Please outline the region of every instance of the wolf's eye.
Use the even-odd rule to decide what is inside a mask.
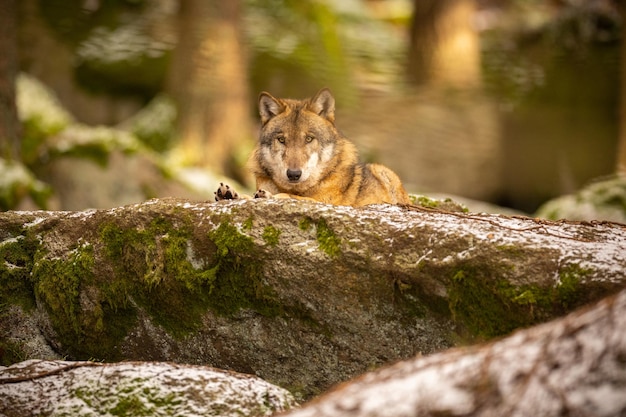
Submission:
[[[281,135],[277,135],[276,138],[279,143],[283,144],[285,143],[285,139],[284,135],[280,134]]]
[[[307,135],[305,138],[306,143],[310,143],[316,138],[312,135]]]

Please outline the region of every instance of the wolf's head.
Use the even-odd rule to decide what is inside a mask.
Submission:
[[[265,92],[261,93],[259,100],[259,108],[262,124],[259,147],[257,154],[258,162],[265,172],[283,192],[301,193],[317,184],[332,167],[331,162],[334,156],[337,141],[340,136],[334,125],[335,100],[329,89],[322,89],[313,98],[306,100],[278,99]]]

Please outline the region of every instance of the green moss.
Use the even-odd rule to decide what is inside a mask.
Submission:
[[[211,307],[220,314],[231,315],[243,308],[250,308],[265,316],[275,316],[281,313],[282,309],[271,288],[262,283],[260,266],[250,255],[255,247],[251,238],[239,232],[238,228],[224,220],[218,228],[209,233],[209,237],[217,247],[216,274],[217,278],[211,291]]]
[[[191,224],[174,226],[161,219],[155,219],[143,231],[136,228],[124,228],[111,224],[101,227],[101,235],[104,242],[106,254],[116,266],[115,279],[104,283],[106,297],[112,307],[123,305],[130,296],[172,335],[180,337],[198,329],[201,323],[201,317],[209,308],[221,315],[231,315],[243,308],[250,308],[263,315],[274,316],[282,311],[270,288],[262,282],[260,266],[252,255],[254,244],[252,239],[227,220],[222,220],[218,227],[208,234],[203,259],[194,259],[194,244],[193,229]],[[252,227],[250,221],[247,227]]]
[[[244,221],[242,225],[242,229],[245,231],[249,231],[253,229],[252,228],[254,224],[253,220],[254,220],[252,216],[250,217],[249,217]]]
[[[317,223],[317,229],[316,236],[320,249],[326,253],[329,257],[334,258],[338,257],[341,253],[340,245],[341,241],[328,226],[324,219],[320,219]]]
[[[279,237],[281,233],[278,229],[272,226],[266,226],[263,231],[262,237],[264,241],[267,245],[273,246],[277,246],[279,242]]]
[[[300,230],[304,231],[308,231],[310,228],[312,223],[312,219],[308,217],[305,217],[300,220],[299,225]]]
[[[427,196],[411,196],[411,200],[413,204],[419,205],[423,207],[432,208],[436,208],[440,205],[440,201],[426,197]]]
[[[175,413],[175,407],[181,404],[182,400],[174,393],[146,386],[146,378],[134,378],[120,381],[114,388],[97,386],[89,387],[82,387],[73,391],[72,395],[79,399],[96,412],[103,415],[124,416],[154,416],[156,410],[166,413]]]
[[[563,268],[559,273],[559,282],[555,289],[556,301],[565,308],[567,309],[580,304],[581,296],[584,300],[583,294],[581,294],[581,288],[580,284],[583,279],[590,274],[590,270],[582,268],[578,265],[574,264],[570,264]]]
[[[193,252],[191,226],[175,227],[169,222],[157,217],[143,230],[135,228],[123,228],[114,224],[106,224],[101,227],[100,234],[105,246],[105,253],[115,267],[115,278],[101,281],[106,299],[111,308],[125,308],[128,299],[132,298],[152,316],[156,322],[175,335],[182,336],[197,329],[200,323],[200,316],[206,311],[208,300],[206,294],[215,279],[216,268],[206,267],[207,261],[201,260],[201,267],[196,268],[190,261],[188,251]]]
[[[449,290],[449,306],[455,320],[467,328],[472,337],[489,338],[504,335],[517,328],[529,326],[558,316],[587,301],[587,296],[581,292],[580,282],[590,271],[571,263],[559,272],[560,280],[556,286],[524,285],[515,286],[505,279],[494,279],[484,276],[479,268],[467,267],[454,273]]]
[[[93,246],[79,242],[66,259],[57,258],[47,259],[42,252],[38,254],[32,271],[32,278],[37,299],[45,306],[53,326],[65,351],[75,357],[82,358],[98,358],[108,360],[117,360],[121,359],[116,346],[126,335],[128,329],[135,323],[137,313],[132,309],[111,308],[103,299],[101,290],[94,285],[96,281]]]
[[[39,300],[43,301],[48,308],[51,318],[56,329],[64,336],[70,336],[80,342],[81,336],[81,326],[80,319],[81,309],[79,297],[81,284],[93,276],[93,248],[89,245],[75,247],[68,260],[56,259],[48,259],[41,256],[35,263],[32,273],[35,284],[35,292]]]
[[[302,312],[303,307],[282,305],[272,287],[265,282],[262,273],[263,268],[253,240],[227,218],[220,218],[220,225],[205,235],[199,234],[190,220],[172,221],[157,217],[145,224],[125,224],[119,220],[102,222],[98,230],[101,246],[95,247],[81,239],[62,257],[48,256],[35,236],[10,238],[0,245],[0,253],[4,261],[0,265],[0,306],[19,303],[29,308],[35,307],[35,298],[47,311],[64,353],[76,359],[96,358],[109,361],[122,359],[119,347],[131,328],[136,325],[139,307],[174,337],[183,337],[201,326],[203,316],[209,308],[220,315],[234,315],[242,309],[251,309],[264,316],[287,315],[317,325]],[[280,233],[276,228],[266,227],[263,232],[267,244],[277,244]],[[12,346],[2,345],[4,351],[17,351]],[[14,234],[24,233],[19,228]]]
[[[22,346],[16,342],[4,340],[0,340],[0,366],[6,366],[26,360],[27,358],[22,349]],[[3,319],[1,310],[0,312],[0,320]]]
[[[454,320],[463,324],[473,338],[486,339],[506,334],[517,328],[528,326],[538,321],[534,308],[541,298],[542,290],[528,286],[516,287],[505,280],[494,280],[482,275],[480,269],[468,267],[462,270],[457,271],[452,278],[452,284],[449,289],[449,304]]]
[[[17,231],[18,236],[0,243],[0,287],[0,305],[17,304],[27,311],[35,307],[35,297],[31,277],[34,256],[39,248],[39,243],[35,237],[23,231]]]
[[[519,317],[511,311],[510,305],[497,295],[500,289],[491,287],[480,275],[480,271],[470,268],[456,271],[452,278],[452,283],[448,290],[450,308],[454,320],[463,324],[473,337],[488,338],[506,333],[521,325]]]
[[[450,198],[446,198],[443,200],[433,199],[425,196],[419,195],[410,195],[411,203],[417,205],[427,208],[438,209],[448,211],[458,212],[462,212],[466,213],[470,210],[465,206],[456,202]]]
[[[130,415],[137,416],[150,416],[154,414],[154,410],[152,410],[144,405],[143,399],[138,396],[134,395],[121,395],[116,406],[109,410],[110,414],[114,416],[126,416]]]
[[[316,221],[308,217],[303,217],[299,222],[299,227],[301,230],[306,232],[310,230],[312,226],[315,226],[316,239],[321,250],[326,253],[329,257],[334,258],[338,257],[341,253],[341,239],[337,237],[330,227],[326,223],[325,219],[322,218]]]

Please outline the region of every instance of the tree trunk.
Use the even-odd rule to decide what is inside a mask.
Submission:
[[[215,171],[241,178],[241,174],[235,167],[238,152],[251,142],[252,133],[249,110],[250,97],[246,72],[246,56],[241,36],[241,0],[228,1],[212,0],[180,0],[179,42],[175,51],[168,85],[179,104],[179,133],[180,137],[179,156],[185,164],[210,167]]]
[[[413,16],[410,31],[410,44],[408,56],[408,78],[411,83],[419,85],[433,84],[445,87],[454,87],[466,89],[478,87],[480,83],[480,49],[478,35],[473,25],[473,16],[475,9],[474,0],[415,0]]]
[[[579,306],[618,291],[626,282],[626,226],[609,223],[549,222],[526,218],[444,212],[424,208],[381,205],[355,208],[289,200],[274,200],[197,203],[175,200],[153,200],[142,204],[107,210],[79,212],[0,212],[0,362],[9,363],[27,358],[50,358],[170,361],[208,365],[257,375],[307,398],[376,366],[445,349],[457,343],[490,338],[559,316]]]
[[[20,160],[20,127],[18,119],[15,97],[15,83],[19,68],[17,42],[17,13],[15,0],[1,0],[0,5],[0,118],[0,158],[15,160]]]
[[[290,417],[322,416],[347,417],[383,416],[390,417],[447,416],[579,416],[614,417],[626,415],[626,370],[624,360],[626,349],[626,290],[618,295],[602,301],[592,308],[572,314],[563,319],[517,333],[503,340],[483,346],[454,350],[428,357],[420,357],[365,375],[300,409],[286,415]]]
[[[626,25],[622,24],[621,53],[621,62],[619,98],[620,107],[619,116],[619,133],[616,166],[617,173],[626,175]],[[622,23],[626,21],[626,1],[622,1],[616,2],[622,19]]]

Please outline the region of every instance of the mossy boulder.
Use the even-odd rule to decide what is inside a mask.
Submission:
[[[306,399],[370,368],[415,355],[434,352],[461,343],[504,335],[514,329],[545,321],[622,288],[626,279],[626,228],[616,224],[551,222],[531,219],[384,205],[354,208],[291,200],[265,200],[203,203],[166,199],[112,209],[77,212],[0,212],[0,341],[0,359],[5,363],[31,357],[32,347],[22,346],[24,332],[17,334],[13,323],[24,317],[34,318],[33,343],[43,343],[63,358],[74,359],[165,361],[208,365],[257,375]]]
[[[63,416],[88,416],[99,415],[122,416],[151,416],[209,415],[262,417],[287,410],[296,404],[291,394],[256,377],[204,367],[161,363],[128,362],[116,364],[105,364],[92,362],[44,361],[32,360],[19,363],[6,368],[0,367],[0,414],[7,416],[30,415]]]
[[[561,219],[590,221],[595,220],[613,221],[626,224],[626,173],[595,181],[573,194],[556,198],[545,203],[537,210],[536,217],[557,220]]]

